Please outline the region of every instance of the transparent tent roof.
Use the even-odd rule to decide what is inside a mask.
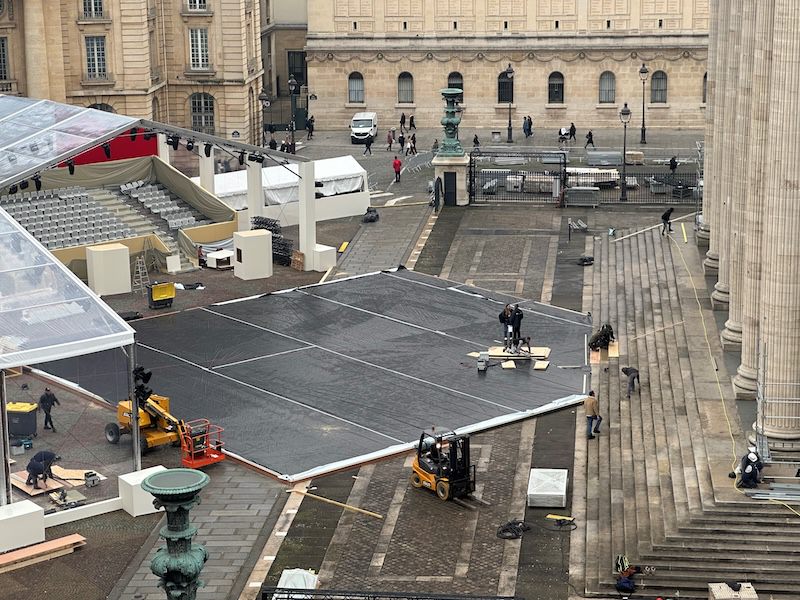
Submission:
[[[113,311],[64,265],[54,257],[7,213],[0,208],[0,368],[8,368],[45,362],[127,345],[134,343],[134,330]]]
[[[6,187],[65,160],[116,136],[139,123],[139,119],[107,112],[49,101],[13,96],[0,95],[0,187]]]

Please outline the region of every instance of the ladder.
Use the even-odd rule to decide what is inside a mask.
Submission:
[[[132,286],[132,291],[137,292],[146,293],[148,284],[150,286],[150,280],[145,261],[144,255],[139,255],[136,260],[135,269]]]

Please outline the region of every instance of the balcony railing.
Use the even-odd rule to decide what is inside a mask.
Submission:
[[[106,72],[84,72],[82,79],[82,85],[113,85],[115,81],[113,74]]]
[[[189,2],[185,1],[182,6],[181,11],[181,16],[208,16],[213,14],[211,2],[207,0],[204,2]]]
[[[0,93],[9,94],[18,94],[17,80],[0,80]]]
[[[79,15],[79,21],[86,22],[110,22],[111,18],[110,14],[106,11],[82,11]]]

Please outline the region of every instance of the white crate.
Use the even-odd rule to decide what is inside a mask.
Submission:
[[[527,493],[527,507],[557,507],[562,508],[566,506],[567,499],[568,469],[543,469],[531,469]]]
[[[725,583],[708,583],[709,595],[709,600],[758,600],[758,596],[751,583],[741,583],[741,589],[738,591],[734,591]]]

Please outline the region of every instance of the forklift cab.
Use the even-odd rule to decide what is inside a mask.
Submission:
[[[434,490],[442,500],[467,496],[475,491],[475,466],[470,463],[469,436],[450,432],[442,434],[422,433],[417,449],[417,456],[413,466],[412,483],[413,487],[426,487]]]

